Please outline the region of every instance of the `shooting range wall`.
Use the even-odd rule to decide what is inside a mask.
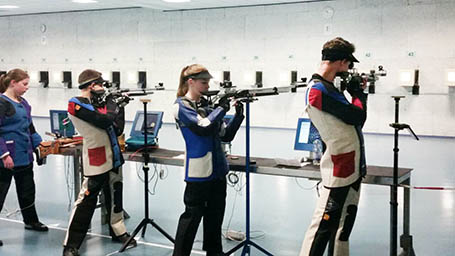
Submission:
[[[201,63],[216,75],[225,70],[231,71],[232,83],[240,88],[249,88],[249,73],[254,80],[255,71],[263,71],[263,87],[284,86],[289,84],[291,70],[297,70],[300,76],[309,77],[318,68],[322,44],[333,37],[340,36],[354,43],[357,49],[356,54],[361,63],[356,66],[362,71],[368,71],[382,64],[389,73],[377,82],[376,94],[370,95],[368,120],[364,127],[367,132],[392,133],[389,123],[393,122],[394,102],[390,95],[408,95],[400,104],[401,116],[400,121],[411,124],[418,135],[455,136],[455,89],[445,84],[445,73],[448,68],[455,68],[455,1],[447,0],[345,0],[339,1],[260,7],[238,8],[175,12],[147,9],[138,9],[0,17],[0,71],[17,67],[25,69],[31,74],[31,87],[25,96],[33,107],[33,115],[48,116],[49,109],[65,109],[69,98],[79,93],[77,86],[66,90],[57,76],[63,71],[73,71],[73,85],[77,85],[77,77],[84,68],[94,68],[103,72],[106,79],[110,79],[111,71],[121,71],[121,87],[126,88],[136,88],[136,84],[128,75],[147,70],[147,83],[149,87],[163,82],[167,91],[157,92],[151,96],[150,110],[165,111],[164,122],[173,122],[172,109],[180,71],[184,66],[193,63]],[[253,126],[295,128],[299,117],[304,115],[304,89],[297,93],[263,98],[251,105]],[[399,73],[400,69],[420,69],[420,95],[411,95],[408,89],[400,86]],[[49,88],[40,88],[38,78],[33,74],[49,70]],[[132,120],[136,111],[142,109],[140,102],[136,99],[127,106],[127,119]],[[45,32],[40,31],[40,24],[46,24],[47,28]]]

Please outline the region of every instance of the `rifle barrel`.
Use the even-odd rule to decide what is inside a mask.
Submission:
[[[149,94],[153,94],[153,92],[133,92],[129,93],[125,93],[128,97],[141,96],[147,95]]]

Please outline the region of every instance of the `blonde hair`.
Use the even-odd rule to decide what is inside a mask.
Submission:
[[[6,74],[1,75],[0,78],[0,93],[4,93],[8,88],[13,80],[17,82],[21,81],[27,78],[29,78],[29,76],[24,70],[20,69],[12,69]]]
[[[177,93],[177,97],[181,97],[185,95],[188,91],[188,85],[187,80],[188,82],[188,76],[199,73],[205,71],[209,71],[205,67],[199,64],[193,64],[183,68],[180,75],[179,85]]]

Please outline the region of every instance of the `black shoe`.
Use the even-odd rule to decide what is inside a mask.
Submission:
[[[117,242],[124,244],[126,243],[131,236],[127,233],[124,233],[126,234],[116,237],[118,236],[113,236],[112,239],[112,241]],[[129,242],[128,248],[135,247],[137,246],[137,243],[135,239],[133,238],[130,243]]]
[[[79,254],[78,249],[70,247],[64,247],[63,254],[63,256],[79,256]]]
[[[3,246],[3,243],[1,239],[0,242],[0,246]]]
[[[38,231],[39,231],[43,232],[48,231],[48,227],[42,223],[40,222],[37,222],[33,223],[25,224],[25,229],[33,230]]]

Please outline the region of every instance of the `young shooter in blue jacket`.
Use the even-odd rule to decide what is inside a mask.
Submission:
[[[223,123],[223,118],[230,107],[230,100],[224,100],[215,110],[200,103],[201,95],[209,89],[209,82],[212,77],[206,68],[198,64],[194,64],[182,69],[177,96],[174,106],[174,116],[184,138],[186,146],[186,155],[184,165],[186,186],[184,194],[185,212],[180,216],[175,241],[173,256],[186,256],[190,254],[200,221],[203,217],[203,250],[207,251],[207,256],[222,255],[221,230],[225,209],[226,187],[226,175],[229,169],[226,158],[221,146],[221,141],[228,142],[233,139],[244,118],[242,105],[239,101],[236,106],[236,114],[227,126]]]
[[[40,135],[36,131],[33,125],[31,115],[31,107],[28,103],[22,96],[28,89],[29,77],[27,73],[20,69],[14,69],[0,77],[0,119],[0,157],[2,161],[0,161],[0,212],[2,208],[13,177],[15,180],[18,199],[25,227],[27,229],[39,231],[48,231],[47,227],[39,221],[35,206],[35,185],[33,177],[33,152],[42,140]],[[0,247],[3,243],[0,240]]]

